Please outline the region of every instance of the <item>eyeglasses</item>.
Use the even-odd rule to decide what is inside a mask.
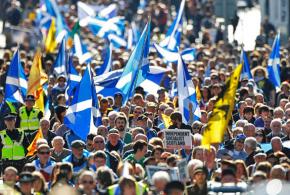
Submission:
[[[102,141],[95,141],[94,143],[98,144],[99,143],[105,143]]]
[[[85,184],[93,184],[95,182],[93,180],[87,181],[88,180],[83,180],[82,183]]]
[[[39,151],[38,153],[42,155],[46,155],[44,154],[48,155],[51,153],[49,151],[43,152],[45,151]]]

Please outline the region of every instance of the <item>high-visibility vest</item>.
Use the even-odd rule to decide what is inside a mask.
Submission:
[[[119,184],[116,184],[108,187],[108,191],[109,195],[119,195],[121,194],[121,190],[119,186]],[[136,195],[143,195],[144,191],[145,193],[147,189],[146,185],[143,184],[138,182],[135,182]]]
[[[22,144],[23,142],[24,136],[24,132],[19,132],[21,135],[19,142],[11,140],[11,138],[7,135],[6,130],[2,130],[0,133],[1,138],[3,146],[2,151],[2,160],[6,159],[9,160],[20,160],[25,158],[25,150]]]
[[[20,129],[26,131],[34,131],[38,129],[39,127],[39,122],[38,115],[40,111],[39,109],[35,108],[33,108],[30,112],[29,118],[26,111],[26,107],[24,106],[20,108],[19,117],[20,115]]]
[[[6,101],[7,104],[10,110],[10,113],[16,113],[16,109],[14,105],[10,102]]]

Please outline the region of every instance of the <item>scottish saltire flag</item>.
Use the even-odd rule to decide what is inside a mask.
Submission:
[[[28,82],[24,72],[24,70],[20,62],[19,50],[17,49],[15,52],[11,62],[7,73],[5,89],[5,100],[9,101],[10,102],[19,102],[24,103],[24,99],[26,95],[27,92]]]
[[[128,30],[127,41],[127,49],[129,50],[133,48],[137,43],[140,37],[140,33],[135,23],[136,22],[132,22],[131,24],[131,28]]]
[[[79,137],[83,140],[86,140],[86,137],[88,134],[93,132],[96,133],[96,127],[101,124],[101,117],[98,105],[98,101],[96,93],[90,66],[89,64],[75,92],[71,103],[68,109],[64,120],[64,124],[69,128]]]
[[[171,88],[169,93],[169,97],[172,98],[173,98],[178,95],[177,86],[176,81],[173,81],[171,84]]]
[[[112,53],[113,47],[112,43],[109,43],[104,49],[102,54],[103,58],[103,64],[95,70],[97,76],[101,75],[110,71],[111,70],[112,58]]]
[[[96,11],[90,6],[85,3],[84,3],[80,1],[77,2],[78,17],[80,20],[84,19],[88,17],[95,17],[96,15]]]
[[[112,47],[113,45],[115,49],[116,48],[127,47],[127,42],[122,36],[118,36],[118,35],[114,33],[111,33],[107,35],[108,40],[112,43]]]
[[[84,27],[88,26],[88,27],[94,35],[95,35],[102,38],[107,38],[109,34],[115,34],[119,36],[122,36],[124,32],[125,28],[125,23],[124,18],[120,17],[116,17],[109,19],[105,19],[97,17],[96,18],[88,17],[87,18],[80,20],[80,26]]]
[[[65,95],[66,97],[67,102],[69,102],[69,98],[74,94],[76,88],[79,84],[81,80],[81,77],[76,70],[73,64],[73,56],[71,55],[70,54],[68,62],[67,75],[67,87]]]
[[[281,82],[280,77],[280,34],[278,33],[275,38],[272,48],[272,51],[269,58],[268,62],[267,71],[268,69],[269,80],[272,82],[276,89],[276,91],[280,89]]]
[[[181,113],[183,117],[183,122],[187,124],[191,124],[193,121],[198,119],[201,117],[200,110],[197,100],[195,87],[192,81],[186,66],[181,57],[181,55],[178,60],[177,71],[177,82],[178,98],[179,110]],[[191,118],[191,114],[192,112],[192,116]]]
[[[65,38],[64,36],[59,46],[59,48],[57,56],[55,61],[54,62],[53,66],[54,70],[53,71],[56,76],[63,75],[67,76],[66,75],[67,71],[66,70],[67,57],[66,48],[66,43]]]
[[[181,56],[184,61],[191,61],[195,60],[196,49],[194,48],[186,48],[188,49],[184,49],[181,53]]]
[[[74,43],[72,49],[72,53],[73,51],[74,56],[78,57],[80,65],[81,64],[83,64],[85,62],[90,62],[92,58],[92,54],[87,50],[86,45],[81,42],[81,38],[80,38],[79,34],[75,33],[77,34],[74,34]]]
[[[250,70],[250,66],[246,52],[242,49],[241,56],[240,64],[241,62],[243,65],[242,72],[240,78],[241,79],[246,78],[251,79],[253,78]]]
[[[142,80],[147,73],[147,72],[149,68],[147,56],[148,58],[148,56],[150,44],[149,45],[150,41],[150,33],[150,20],[145,27],[138,43],[131,54],[131,55],[124,69],[124,71],[121,77],[116,85],[116,88],[122,91],[123,95],[123,104],[125,104],[132,95],[133,92],[135,88]]]
[[[100,17],[108,19],[117,16],[118,8],[117,10],[117,6],[114,2],[113,4],[111,4],[107,7],[101,10],[98,15]]]
[[[117,70],[111,71],[102,75],[94,77],[97,94],[101,94],[105,97],[110,96],[115,93],[117,92],[121,92],[120,90],[115,88],[115,87],[123,72],[123,69],[119,69]],[[143,87],[145,92],[152,94],[157,94],[157,92],[160,88],[161,83],[163,79],[166,75],[166,72],[168,72],[168,69],[156,66],[149,66],[149,71],[146,78],[146,79],[139,85]]]
[[[161,47],[166,48],[171,51],[175,51],[176,52],[178,51],[181,39],[182,27],[182,20],[183,12],[185,4],[185,0],[182,0],[181,4],[180,5],[178,13],[174,21],[170,27],[169,28],[166,34],[166,38],[161,42],[159,44]]]
[[[160,57],[161,57],[168,62],[177,62],[178,60],[179,55],[178,51],[170,51],[169,49],[161,47],[161,46],[155,43],[153,44]],[[194,48],[188,48],[182,51],[181,52],[182,59],[185,61],[193,61],[195,58],[196,49]]]

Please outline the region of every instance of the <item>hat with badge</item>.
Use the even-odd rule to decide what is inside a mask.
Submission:
[[[34,179],[32,174],[29,172],[24,172],[20,173],[19,177],[19,181],[20,183],[24,183],[33,182]]]
[[[27,95],[25,99],[25,101],[35,101],[35,99],[34,95]]]
[[[17,117],[16,113],[8,113],[4,116],[4,120],[16,119],[15,118]]]

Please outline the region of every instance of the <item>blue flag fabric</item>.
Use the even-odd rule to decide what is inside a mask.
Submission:
[[[169,50],[169,51],[173,51],[177,52],[179,50],[180,40],[181,42],[182,24],[182,18],[185,4],[185,0],[182,0],[180,5],[178,13],[173,23],[172,24],[169,28],[166,34],[166,38],[159,44],[160,46]]]
[[[66,66],[67,60],[66,47],[66,43],[65,38],[64,36],[59,46],[59,48],[57,56],[55,61],[54,62],[53,66],[54,70],[53,71],[56,76],[63,75],[67,76],[66,75]]]
[[[268,69],[269,80],[272,82],[276,89],[276,91],[280,89],[281,82],[280,77],[280,34],[277,34],[274,41],[272,48],[272,51],[269,58],[268,62],[267,71]]]
[[[76,70],[73,64],[73,57],[72,53],[69,57],[68,63],[67,80],[66,98],[67,102],[69,102],[69,98],[74,94],[76,88],[79,84],[81,79],[81,77]]]
[[[182,56],[179,56],[177,68],[177,82],[178,98],[179,110],[182,114],[183,118],[183,122],[191,125],[193,121],[198,119],[201,117],[199,105],[196,96],[196,92],[195,87],[190,76],[186,66],[181,57]],[[190,116],[192,112],[192,117],[190,117]]]
[[[97,75],[101,75],[110,71],[111,70],[112,58],[112,53],[113,47],[112,43],[109,43],[104,49],[104,50],[102,54],[104,60],[102,61],[104,61],[102,65],[98,68],[95,70],[96,74]]]
[[[61,13],[57,4],[55,1],[56,0],[45,0],[45,4],[47,13],[48,13],[52,16],[56,18],[56,29],[57,33],[55,34],[59,35],[59,34],[64,32],[64,31],[68,32],[68,28]]]
[[[115,70],[96,77],[95,78],[95,82],[97,93],[103,95],[104,97],[111,96],[115,93],[117,92],[121,92],[119,89],[115,88],[115,87],[123,72],[123,68],[119,70]],[[143,87],[145,92],[150,93],[157,94],[157,92],[160,88],[161,83],[164,78],[167,75],[165,74],[168,70],[164,68],[155,66],[149,66],[149,71],[146,78],[139,86]]]
[[[123,104],[125,104],[132,95],[135,87],[143,81],[147,74],[149,67],[149,65],[147,57],[149,52],[150,42],[150,22],[148,22],[144,29],[142,34],[138,43],[131,54],[131,55],[124,69],[124,71],[121,77],[116,85],[116,88],[122,91],[123,97]]]
[[[81,64],[83,64],[85,62],[89,63],[90,62],[92,58],[92,54],[89,52],[88,51],[86,45],[81,42],[81,39],[79,35],[77,34],[75,34],[74,37],[74,44],[72,50],[72,51],[74,55],[74,56],[78,57],[80,65]]]
[[[96,127],[101,124],[101,117],[98,104],[98,101],[92,76],[90,65],[88,65],[86,70],[77,88],[76,89],[75,93],[64,120],[65,125],[69,128],[79,137],[83,140],[86,140],[86,136],[90,133],[96,131]]]
[[[13,57],[8,70],[6,79],[5,92],[5,100],[12,102],[19,102],[24,103],[24,99],[26,95],[27,91],[27,79],[25,75],[24,70],[20,62],[19,50],[17,49]]]
[[[253,78],[250,70],[250,66],[246,52],[243,49],[242,51],[241,58],[241,62],[243,65],[242,71],[240,79],[246,78],[251,79]]]

